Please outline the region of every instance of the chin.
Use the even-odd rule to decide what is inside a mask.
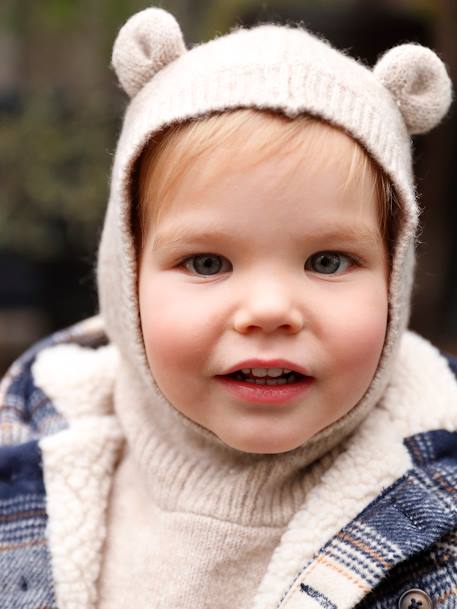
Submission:
[[[289,438],[271,438],[267,439],[259,437],[252,438],[250,437],[237,438],[224,436],[218,436],[227,446],[245,453],[258,454],[279,454],[288,452],[297,448],[307,441],[308,438],[293,439]]]

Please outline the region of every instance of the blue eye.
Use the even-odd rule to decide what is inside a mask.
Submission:
[[[207,254],[200,254],[188,257],[183,262],[186,269],[194,273],[205,276],[210,276],[215,275],[221,272],[227,272],[227,270],[231,270],[231,265],[229,261],[218,255],[209,253]]]
[[[320,274],[333,275],[343,273],[351,266],[353,262],[351,258],[344,254],[336,252],[319,252],[309,257],[305,264],[305,269]]]

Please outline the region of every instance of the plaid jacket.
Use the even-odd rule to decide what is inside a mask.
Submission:
[[[409,358],[386,400],[394,403],[399,390],[403,398],[417,395],[417,412],[414,417],[413,434],[404,414],[394,420],[395,403],[392,411],[383,407],[349,444],[347,452],[328,484],[338,489],[342,505],[352,505],[353,517],[336,516],[334,530],[314,551],[311,558],[301,563],[301,536],[306,529],[306,510],[292,521],[282,546],[275,554],[254,602],[254,609],[395,609],[429,609],[421,596],[399,602],[404,593],[417,589],[427,594],[436,609],[457,609],[457,417],[456,360],[445,358],[418,337],[409,337]],[[96,581],[98,574],[94,557],[103,545],[104,523],[103,509],[98,515],[98,525],[86,534],[97,538],[96,553],[78,555],[79,547],[66,546],[66,540],[75,538],[72,532],[58,529],[67,511],[72,509],[72,492],[83,492],[92,486],[106,506],[109,487],[91,479],[90,467],[85,484],[62,480],[52,473],[55,461],[65,461],[67,454],[79,455],[88,462],[97,460],[97,471],[103,470],[108,481],[115,467],[117,451],[123,440],[110,412],[108,394],[98,398],[103,405],[97,430],[108,438],[110,448],[89,450],[97,444],[90,432],[82,435],[89,449],[72,452],[72,425],[40,385],[36,363],[43,354],[59,347],[80,349],[87,355],[110,349],[99,321],[92,319],[56,334],[32,347],[12,366],[0,386],[0,609],[96,609]],[[373,471],[384,471],[380,492],[375,490],[352,497],[353,490],[338,479],[338,471],[344,472],[345,464],[372,458],[376,466]],[[422,384],[416,394],[407,386],[413,377]],[[93,417],[86,409],[77,425],[84,429],[84,420]],[[325,509],[325,489],[316,507],[318,511]],[[81,502],[79,528],[84,529],[84,506]],[[49,496],[62,488],[58,501],[51,504]],[[67,381],[75,398],[79,384]],[[369,480],[361,482],[361,488],[377,486]],[[71,456],[69,468],[77,467],[77,461]],[[413,372],[416,358],[424,362]],[[386,437],[390,429],[401,430]]]

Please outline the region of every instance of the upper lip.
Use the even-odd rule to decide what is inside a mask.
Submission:
[[[234,365],[221,374],[226,375],[242,369],[253,368],[285,368],[301,374],[308,377],[309,375],[305,368],[289,360],[281,358],[271,359],[267,360],[261,359],[251,359],[242,361]]]

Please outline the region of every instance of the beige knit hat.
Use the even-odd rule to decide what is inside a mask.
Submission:
[[[407,326],[414,264],[414,242],[418,213],[412,172],[410,135],[425,132],[437,125],[447,111],[451,101],[451,84],[444,65],[434,52],[417,44],[405,44],[388,51],[371,70],[303,29],[271,25],[238,30],[187,51],[178,24],[171,15],[161,9],[149,8],[133,16],[120,31],[114,46],[112,63],[122,86],[131,98],[118,144],[113,169],[110,199],[99,252],[98,273],[100,307],[110,339],[118,345],[122,356],[140,376],[146,391],[159,392],[147,365],[139,321],[135,251],[130,225],[130,191],[132,168],[152,134],[168,125],[220,111],[246,107],[273,110],[292,118],[303,113],[312,114],[342,128],[363,145],[392,180],[403,211],[403,217],[394,252],[389,295],[390,316],[385,345],[374,380],[359,404],[338,423],[350,432],[379,398],[387,383],[401,334]],[[317,434],[317,438],[325,437],[328,429]]]

